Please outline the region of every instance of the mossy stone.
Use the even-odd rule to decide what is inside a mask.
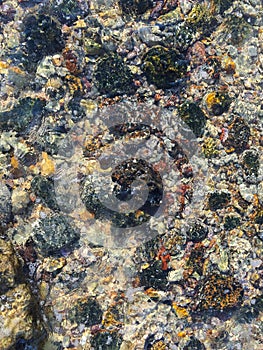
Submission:
[[[214,211],[218,209],[222,209],[228,205],[230,203],[231,199],[231,195],[230,193],[222,192],[214,192],[209,195],[208,203],[209,207],[210,210]]]
[[[183,348],[183,350],[204,350],[206,349],[204,345],[201,341],[196,338],[192,336],[190,339]]]
[[[94,335],[91,339],[91,343],[92,349],[101,350],[119,350],[122,343],[122,338],[116,333],[102,332],[104,333],[98,333]]]
[[[0,234],[2,234],[2,231],[6,231],[5,230],[8,225],[12,220],[13,216],[12,215],[11,193],[8,188],[5,184],[1,182],[0,185]]]
[[[43,116],[44,110],[45,102],[39,99],[35,99],[30,97],[27,97],[20,100],[17,105],[12,108],[12,110],[0,113],[0,130],[5,131],[13,130],[19,132],[25,132],[29,131],[30,127],[40,124]]]
[[[187,240],[195,243],[200,242],[206,238],[208,233],[208,228],[204,225],[200,223],[195,223],[187,232]]]
[[[26,17],[23,23],[23,30],[24,40],[23,51],[24,55],[23,59],[23,63],[26,69],[30,72],[34,72],[36,69],[37,63],[42,60],[45,56],[50,55],[61,52],[64,47],[64,42],[61,31],[59,23],[53,18],[49,16],[44,14],[40,14],[39,16],[31,15]]]
[[[136,16],[141,15],[147,11],[147,10],[153,6],[153,1],[151,0],[119,0],[119,3],[123,14],[125,15]]]
[[[226,149],[227,154],[235,151],[235,152],[239,154],[241,153],[248,148],[249,139],[251,134],[249,125],[247,123],[243,118],[239,117],[235,117],[232,123],[231,123],[229,127],[229,131],[227,139],[224,141],[222,143]]]
[[[83,2],[72,0],[53,0],[51,6],[50,11],[54,17],[55,16],[58,19],[60,23],[64,24],[71,25],[79,18],[77,17],[84,17],[89,14],[88,7],[84,2]]]
[[[167,290],[168,285],[167,276],[167,271],[162,270],[161,264],[160,261],[155,261],[157,262],[154,262],[148,267],[142,270],[139,275],[140,283],[145,289],[153,288],[157,290]]]
[[[53,181],[43,176],[35,176],[31,182],[31,189],[37,196],[41,198],[41,199],[49,208],[53,210],[57,210],[58,206],[55,195],[56,196],[54,188],[54,184]]]
[[[172,49],[168,49],[161,46],[157,46],[152,48],[144,55],[143,60],[142,69],[149,83],[154,84],[159,88],[170,88],[180,79],[184,78],[187,72],[188,62],[183,55],[179,54],[176,50]]]
[[[210,309],[219,310],[230,309],[237,306],[241,304],[243,297],[244,292],[241,284],[232,276],[227,276],[216,272],[212,274],[207,276],[206,276],[205,280],[200,282],[199,290],[197,295],[198,305],[198,310],[201,311]]]
[[[260,166],[259,157],[258,153],[254,150],[248,150],[243,153],[243,155],[242,164],[245,172],[247,175],[251,175],[254,174],[257,178],[259,169]]]
[[[207,34],[213,31],[214,26],[217,24],[216,18],[213,16],[211,16],[211,13],[209,9],[205,4],[200,4],[198,3],[193,6],[186,19],[185,22],[190,26],[196,31],[197,31],[201,34]]]
[[[103,313],[101,309],[100,305],[94,298],[90,298],[85,301],[81,302],[78,302],[69,312],[69,313],[68,317],[71,322],[79,324],[84,324],[84,325],[89,327],[93,325],[100,324],[102,320]]]
[[[224,228],[227,230],[231,230],[239,226],[240,224],[240,219],[238,217],[231,215],[229,215],[225,217],[224,224]]]
[[[95,74],[98,89],[101,94],[106,94],[110,97],[113,97],[117,95],[128,94],[132,94],[135,90],[135,86],[133,80],[133,75],[131,71],[119,56],[114,54],[103,58],[99,62]]]
[[[189,47],[195,40],[195,30],[189,23],[185,22],[180,22],[182,23],[177,23],[173,25],[171,29],[173,33],[173,35],[170,40],[168,36],[168,41],[171,41],[171,44],[177,49],[181,51],[179,52],[186,51]]]
[[[33,234],[33,240],[37,248],[44,257],[51,255],[60,255],[62,249],[74,249],[80,237],[79,233],[73,229],[67,219],[61,215],[57,214],[56,215],[47,217],[41,220],[38,226],[35,226]]]
[[[224,24],[227,41],[226,43],[230,43],[234,45],[240,45],[244,40],[246,38],[250,35],[253,29],[253,28],[250,23],[249,23],[245,20],[245,16],[240,17],[236,15],[230,14],[225,18]]]
[[[203,135],[205,126],[206,126],[206,117],[204,113],[200,107],[197,104],[189,102],[185,102],[179,109],[179,115],[182,120],[187,124],[194,133],[196,137],[200,137]]]
[[[210,137],[206,138],[205,137],[202,147],[202,151],[205,157],[208,158],[212,158],[219,154],[219,151],[217,149],[217,141],[214,139]]]
[[[20,279],[22,270],[20,262],[17,257],[11,243],[3,239],[0,239],[0,295],[4,294],[10,289],[14,288],[17,283],[21,282]]]

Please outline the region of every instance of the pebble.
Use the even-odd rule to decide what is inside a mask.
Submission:
[[[191,10],[193,5],[191,1],[187,0],[179,0],[179,5],[184,15],[188,14]]]
[[[256,185],[251,185],[249,186],[243,183],[239,185],[240,195],[241,193],[242,198],[248,202],[252,202],[254,198],[254,195],[257,194],[258,190]]]
[[[258,54],[257,48],[254,46],[249,46],[248,49],[248,55],[251,57],[256,57]]]
[[[11,194],[7,186],[1,181],[0,182],[0,226],[2,225],[6,225],[10,220],[11,218]]]
[[[12,193],[12,210],[14,214],[17,214],[22,212],[26,208],[30,201],[30,198],[29,193],[22,189],[18,188],[15,188]]]
[[[148,26],[147,27],[143,27],[138,30],[138,34],[140,38],[146,45],[150,47],[153,46],[160,44],[162,41],[162,37],[155,34],[153,34],[153,28]]]

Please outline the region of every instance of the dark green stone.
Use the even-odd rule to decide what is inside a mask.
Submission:
[[[183,350],[204,350],[206,349],[203,343],[196,338],[192,336],[185,346],[184,345]]]
[[[98,91],[102,94],[106,94],[110,97],[117,96],[115,95],[130,94],[135,91],[135,86],[133,82],[133,76],[130,70],[125,64],[121,58],[117,55],[112,55],[104,58],[99,62],[95,73],[95,77],[97,82]]]
[[[23,34],[24,38],[23,49],[24,56],[22,61],[26,69],[30,72],[34,72],[36,68],[38,62],[42,60],[45,56],[50,55],[61,52],[64,47],[64,41],[62,37],[62,34],[59,23],[51,17],[44,14],[40,14],[39,16],[30,15],[24,20],[23,25]]]
[[[202,224],[198,223],[195,223],[189,230],[187,233],[187,240],[195,243],[200,242],[206,238],[208,233],[208,230],[206,226]]]
[[[187,50],[187,49],[195,40],[195,36],[196,32],[194,28],[190,25],[185,22],[180,22],[182,23],[177,23],[171,27],[171,30],[173,34],[170,39],[168,36],[168,42],[170,42],[173,46],[173,47],[177,49],[181,52]]]
[[[16,106],[10,111],[0,113],[0,129],[4,131],[14,130],[20,132],[26,132],[30,130],[30,127],[41,124],[45,102],[39,99],[34,99],[30,97],[25,98],[20,100]]]
[[[53,16],[54,16],[63,24],[72,25],[78,18],[79,17],[83,18],[84,17],[88,14],[88,6],[85,1],[67,0],[53,0],[51,3],[50,10]]]
[[[142,285],[145,289],[152,288],[153,288],[157,290],[167,290],[168,283],[167,278],[167,271],[162,270],[161,262],[159,261],[155,261],[147,268],[142,270],[139,275],[140,281],[141,287]]]
[[[85,324],[86,326],[90,326],[98,324],[100,324],[102,320],[102,317],[103,313],[99,304],[95,299],[91,298],[86,300],[88,301],[81,302],[75,305],[69,312],[69,313],[68,317],[71,322],[79,324]]]
[[[132,15],[130,16],[136,15],[134,16],[140,15],[144,13],[150,8],[153,6],[153,1],[151,0],[119,0],[119,3],[122,10],[122,13],[125,15]]]
[[[224,228],[227,230],[231,230],[239,226],[240,224],[240,219],[238,217],[229,215],[225,217]]]
[[[245,16],[241,16],[241,17],[231,14],[230,14],[225,18],[225,23],[226,43],[230,43],[234,45],[239,45],[243,42],[245,38],[247,38],[252,31],[253,27],[251,25],[251,19],[249,19],[250,23],[245,20]]]
[[[172,49],[168,49],[161,46],[157,46],[150,49],[143,58],[142,70],[143,70],[149,83],[155,84],[159,88],[170,88],[180,79],[184,78],[187,72],[188,62],[184,57],[176,51]]]
[[[228,137],[224,143],[223,141],[223,145],[227,147],[229,150],[234,149],[237,153],[241,153],[242,152],[248,148],[249,139],[251,134],[250,129],[248,125],[244,120],[244,119],[240,117],[236,117],[231,124],[229,128],[229,133]]]
[[[39,226],[34,228],[33,239],[37,249],[43,256],[56,255],[60,255],[63,249],[74,249],[78,242],[80,237],[78,232],[73,229],[67,219],[61,215],[57,214],[56,215],[44,218],[40,221]]]
[[[248,150],[244,152],[243,156],[243,160],[242,164],[244,168],[246,174],[250,175],[255,174],[253,175],[258,176],[259,166],[260,166],[259,157],[258,153],[254,150]]]
[[[214,192],[209,195],[209,201],[208,199],[209,209],[213,211],[214,211],[218,209],[221,209],[227,206],[229,203],[231,199],[231,197],[230,193],[220,192]]]
[[[205,126],[206,126],[206,117],[204,113],[200,107],[194,103],[185,102],[179,109],[179,115],[182,120],[187,124],[197,137],[201,137],[203,135]]]
[[[91,345],[94,350],[119,350],[122,343],[122,339],[119,337],[117,333],[114,333],[105,332],[101,333],[98,333],[94,335],[91,339]]]
[[[54,188],[54,184],[53,181],[42,176],[35,176],[31,182],[31,189],[37,196],[41,198],[45,205],[46,204],[50,209],[54,210],[58,210],[58,206],[55,195],[56,196]]]

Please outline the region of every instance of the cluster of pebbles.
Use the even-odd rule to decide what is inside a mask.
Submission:
[[[262,317],[263,171],[262,88],[263,66],[263,9],[261,0],[232,1],[228,0],[168,0],[164,1],[144,0],[43,0],[2,0],[0,4],[0,297],[0,348],[4,350],[21,349],[33,350],[102,349],[122,350],[231,349],[262,349]],[[107,188],[118,200],[110,209],[102,203],[100,195],[106,188],[106,174],[112,182]],[[140,205],[127,214],[126,204],[135,197]],[[133,154],[143,156],[139,161]]]

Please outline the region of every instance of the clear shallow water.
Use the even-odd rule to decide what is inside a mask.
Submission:
[[[0,23],[1,57],[0,61],[1,89],[0,139],[1,203],[0,207],[2,259],[1,272],[1,303],[2,331],[0,338],[2,348],[77,349],[189,349],[261,349],[260,327],[262,316],[261,287],[262,247],[262,5],[258,2],[205,2],[98,1],[64,2],[2,1]],[[10,324],[13,309],[19,321],[19,326]]]

